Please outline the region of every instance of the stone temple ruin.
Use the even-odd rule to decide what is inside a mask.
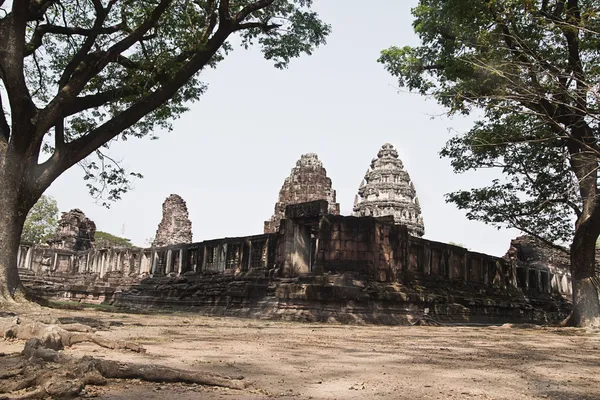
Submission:
[[[94,239],[96,228],[95,223],[86,217],[84,213],[79,209],[74,209],[68,212],[64,213],[58,223],[58,228],[55,234],[47,241],[51,248],[58,249],[67,249],[77,251],[89,250],[94,248]]]
[[[192,230],[186,203],[178,194],[171,194],[164,202],[162,206],[162,219],[158,227],[153,245],[160,247],[184,243],[192,243]]]
[[[402,161],[398,157],[398,152],[391,144],[385,143],[371,163],[371,168],[366,172],[365,177],[361,184],[355,200],[354,211],[354,216],[371,216],[375,217],[392,216],[396,224],[403,225],[407,227],[410,234],[419,237],[424,235],[424,225],[419,202],[415,188],[408,173],[404,169]]]
[[[563,318],[570,311],[571,279],[564,257],[541,249],[540,244],[525,237],[514,240],[506,257],[496,257],[475,252],[456,246],[423,239],[423,223],[414,188],[393,147],[385,144],[373,162],[359,193],[361,200],[356,205],[353,216],[340,216],[331,182],[316,155],[303,155],[283,185],[273,217],[265,223],[265,234],[193,242],[185,202],[173,194],[165,202],[155,245],[150,248],[105,249],[69,247],[39,247],[23,243],[20,248],[18,266],[24,284],[41,297],[86,302],[98,302],[127,307],[162,307],[192,310],[207,314],[310,321],[409,323],[425,316],[448,322],[543,322]]]
[[[295,204],[317,200],[326,200],[328,204],[328,213],[335,215],[339,215],[340,211],[340,207],[336,200],[336,192],[332,188],[332,181],[327,176],[326,170],[316,154],[312,153],[302,155],[289,175],[285,180],[283,185],[279,193],[278,201],[275,205],[274,215],[269,220],[264,222],[264,233],[272,233],[278,230],[280,223],[284,216],[286,206],[290,204]]]

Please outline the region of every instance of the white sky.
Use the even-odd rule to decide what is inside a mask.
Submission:
[[[420,96],[395,89],[396,81],[376,61],[381,50],[392,45],[416,45],[418,41],[412,30],[410,8],[416,5],[416,0],[342,1],[316,0],[315,9],[333,30],[327,44],[312,55],[293,60],[289,69],[280,72],[262,58],[258,49],[237,49],[214,70],[203,71],[202,78],[209,86],[208,93],[176,122],[172,132],[159,134],[160,140],[134,139],[113,146],[111,154],[129,168],[144,175],[144,179],[135,181],[134,188],[108,210],[95,203],[88,193],[79,168],[75,166],[58,179],[46,193],[57,199],[61,212],[80,207],[96,224],[98,229],[129,238],[138,246],[153,237],[161,217],[161,204],[170,193],[177,193],[187,201],[195,241],[262,233],[263,222],[271,217],[280,187],[302,153],[317,152],[332,180],[343,215],[350,215],[359,184],[381,145],[388,141],[396,147],[416,187],[423,213],[427,239],[461,243],[473,250],[495,255],[503,255],[517,231],[500,230],[482,223],[468,221],[462,211],[444,201],[444,193],[486,185],[495,175],[488,171],[459,175],[454,174],[447,159],[440,159],[438,152],[454,131],[467,131],[473,120],[461,118],[446,118],[442,108]]]

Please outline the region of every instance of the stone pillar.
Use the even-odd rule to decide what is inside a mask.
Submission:
[[[177,275],[181,275],[182,273],[183,263],[184,251],[185,250],[181,249],[179,251],[179,256],[177,268]]]
[[[57,267],[58,255],[56,252],[54,252],[53,257],[52,272],[55,272]]]
[[[203,253],[202,265],[201,266],[201,271],[206,271],[206,262],[208,255],[207,250],[207,246],[204,246]]]
[[[116,252],[116,260],[115,271],[123,272],[122,270],[122,266],[121,251],[117,251],[119,252]]]
[[[157,256],[155,248],[152,248],[150,259],[150,264],[151,262],[150,268],[150,272],[152,275],[156,273],[157,265]]]
[[[298,274],[310,272],[310,248],[311,244],[310,237],[310,228],[306,226],[295,224],[294,221],[285,219],[282,224],[284,228],[284,250],[285,258],[283,268],[283,277],[297,276]]]
[[[32,270],[32,262],[33,256],[32,258],[33,249],[32,247],[28,247],[26,254],[25,263],[25,268],[29,270]]]
[[[164,274],[166,275],[170,273],[171,272],[172,262],[172,250],[168,249],[166,253],[166,264]]]
[[[429,242],[424,242],[423,251],[423,271],[425,275],[430,275],[431,273],[431,247]]]

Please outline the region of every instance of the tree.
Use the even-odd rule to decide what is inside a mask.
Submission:
[[[95,231],[95,247],[98,248],[124,247],[129,248],[133,247],[132,243],[131,243],[130,239],[120,237],[112,235],[112,234],[101,231]]]
[[[598,181],[598,169],[600,158],[599,133],[600,19],[598,2],[585,0],[421,0],[412,11],[415,18],[413,26],[421,41],[418,47],[392,47],[383,51],[379,60],[399,81],[400,85],[432,97],[448,109],[450,114],[477,111],[481,113],[471,130],[451,139],[440,154],[450,158],[454,170],[459,173],[482,168],[498,168],[504,175],[489,186],[449,194],[447,200],[468,211],[467,218],[500,226],[514,227],[552,244],[569,241],[574,309],[570,321],[578,325],[600,325],[600,311],[598,279],[595,275],[595,244],[600,233],[600,207]]]
[[[50,196],[42,195],[29,212],[25,220],[21,237],[21,241],[38,244],[49,238],[56,230],[59,216],[58,215],[58,208],[56,200]]]
[[[204,68],[215,67],[232,49],[229,39],[235,38],[245,47],[258,45],[267,59],[272,60],[277,68],[285,68],[293,57],[311,53],[316,46],[323,44],[330,30],[311,9],[312,0],[26,0],[12,1],[0,0],[0,188],[0,301],[14,301],[16,292],[21,289],[16,266],[18,244],[26,214],[50,184],[66,170],[80,162],[86,171],[85,177],[93,194],[104,190],[110,200],[118,199],[127,188],[128,174],[105,153],[113,140],[151,136],[155,128],[170,128],[170,122],[186,110],[187,103],[198,99],[205,89],[197,74]]]

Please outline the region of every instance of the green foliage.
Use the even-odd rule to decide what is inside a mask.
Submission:
[[[59,216],[58,215],[58,208],[56,200],[50,196],[42,195],[41,197],[28,213],[23,228],[21,237],[21,241],[36,244],[42,243],[49,238],[56,230]]]
[[[188,109],[190,102],[197,101],[207,88],[200,78],[201,71],[207,67],[215,68],[233,49],[231,42],[240,42],[244,48],[254,45],[279,69],[286,68],[294,57],[312,53],[314,48],[324,44],[331,29],[311,10],[312,0],[150,0],[142,1],[51,0],[40,2],[0,2],[0,25],[13,29],[10,21],[21,16],[27,18],[23,51],[16,51],[18,59],[5,63],[12,68],[24,64],[23,71],[10,71],[10,76],[24,75],[32,104],[39,109],[36,132],[47,133],[41,149],[52,155],[45,166],[51,173],[43,176],[50,181],[67,168],[76,163],[82,166],[89,192],[106,206],[118,199],[130,188],[131,180],[143,176],[138,173],[129,173],[107,151],[113,141],[147,137],[155,140],[157,129],[171,130],[173,121]],[[4,84],[8,89],[8,98],[24,95],[11,92],[13,86]],[[16,36],[23,33],[14,27]],[[64,147],[62,152],[56,151],[58,146]]]
[[[459,247],[469,250],[467,247],[468,246],[463,245],[463,244],[450,241],[449,243],[448,241],[448,244]]]
[[[467,218],[499,226],[510,226],[552,242],[570,240],[574,234],[574,218],[588,219],[596,201],[588,195],[597,191],[597,172],[600,150],[598,143],[600,124],[598,86],[600,75],[600,8],[597,2],[583,0],[570,2],[546,0],[421,0],[413,10],[415,31],[422,41],[418,47],[392,47],[382,52],[379,61],[405,87],[434,98],[452,114],[479,110],[483,114],[471,130],[452,138],[441,152],[442,156],[449,157],[456,173],[494,167],[502,172],[505,178],[494,180],[490,186],[448,194],[446,199],[467,211]]]
[[[124,247],[129,248],[133,247],[132,243],[131,243],[130,239],[119,237],[106,232],[100,231],[95,231],[95,248],[109,248],[113,247],[120,248]]]

